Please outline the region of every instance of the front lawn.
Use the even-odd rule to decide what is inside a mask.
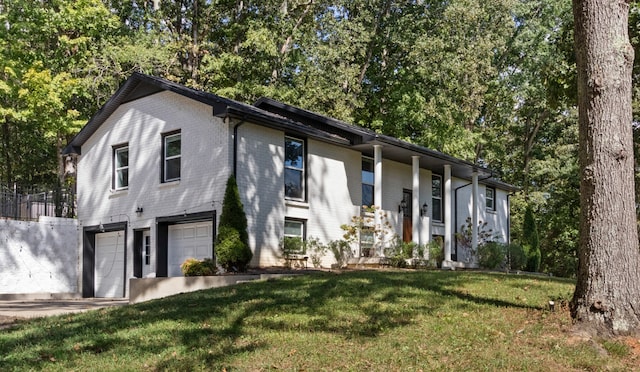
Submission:
[[[419,271],[350,271],[343,273],[320,273],[195,292],[129,306],[21,322],[11,328],[0,331],[0,370],[44,369],[49,370],[308,370],[404,371],[411,370],[631,370],[640,365],[640,359],[634,346],[638,340],[622,339],[614,341],[583,340],[568,333],[571,323],[566,304],[573,290],[573,282],[563,279],[470,272]],[[556,312],[548,311],[548,300],[556,301]]]

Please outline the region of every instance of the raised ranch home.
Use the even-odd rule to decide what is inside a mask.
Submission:
[[[476,223],[485,221],[501,241],[509,241],[509,194],[514,188],[494,178],[489,170],[444,154],[266,98],[261,99],[251,106],[146,75],[134,73],[70,143],[64,152],[77,155],[78,216],[82,237],[82,290],[84,296],[109,297],[128,296],[127,278],[181,276],[180,264],[189,257],[202,258],[215,256],[214,238],[228,176],[235,174],[248,222],[249,242],[254,254],[250,266],[283,265],[278,246],[284,236],[313,237],[325,242],[342,238],[344,232],[340,226],[365,213],[376,223],[388,222],[391,230],[407,241],[423,244],[436,239],[444,244],[444,266],[461,266],[473,264],[468,250],[457,246],[455,235],[468,218]],[[359,245],[353,247],[356,260],[365,260],[385,254],[365,228]],[[329,252],[322,259],[322,265],[328,267],[336,261]],[[376,213],[364,212],[362,206],[378,206]]]

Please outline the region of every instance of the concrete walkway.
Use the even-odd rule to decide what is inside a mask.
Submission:
[[[80,299],[74,299],[54,300],[50,299],[42,300],[10,300],[0,301],[0,318],[31,318],[48,316],[69,313],[75,313],[98,309],[113,306],[122,306],[129,303],[128,299],[124,298],[116,299],[94,298],[84,298]]]

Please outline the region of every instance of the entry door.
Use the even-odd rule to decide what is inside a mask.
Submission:
[[[141,251],[142,257],[142,277],[148,277],[151,272],[153,272],[152,266],[151,249],[151,239],[149,230],[145,230],[143,233],[142,242],[141,241],[142,247]]]
[[[403,234],[402,234],[404,242],[412,242],[412,190],[403,189],[403,205],[406,206],[402,209],[403,221]]]

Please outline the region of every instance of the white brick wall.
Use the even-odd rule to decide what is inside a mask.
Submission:
[[[78,165],[78,208],[80,225],[87,226],[113,222],[130,221],[130,229],[150,228],[151,232],[151,246],[155,248],[155,217],[217,209],[220,214],[227,178],[233,170],[233,128],[239,121],[226,122],[212,115],[212,108],[171,92],[162,92],[121,105],[83,146]],[[284,201],[284,132],[241,121],[238,127],[237,180],[248,222],[250,245],[254,251],[253,266],[281,265],[278,244],[283,235],[285,217],[307,219],[307,236],[319,238],[324,243],[343,237],[340,225],[349,223],[352,216],[359,214],[361,201],[361,152],[310,139],[306,140],[307,152],[307,180],[308,200],[304,202]],[[412,190],[412,170],[410,165],[383,159],[383,209],[388,210],[389,220],[400,235],[398,210],[403,188]],[[160,170],[162,139],[161,134],[180,128],[182,135],[182,172],[180,182],[160,184]],[[129,143],[129,190],[114,192],[111,188],[113,145]],[[506,193],[497,189],[497,213],[487,216],[482,206],[480,218],[489,220],[495,230],[499,230],[506,240],[507,226]],[[431,171],[421,169],[419,204],[427,203],[431,213]],[[413,227],[424,243],[443,228],[437,225],[431,226],[430,216],[420,219],[420,227]],[[470,215],[469,206],[470,190],[459,190],[458,226]],[[128,250],[128,277],[132,276],[133,248]],[[334,262],[330,252],[322,263],[327,266]],[[480,186],[480,204],[484,207],[484,187]],[[454,179],[453,188],[469,181]],[[139,205],[145,212],[139,217],[134,212]],[[127,245],[133,247],[133,235],[130,230]],[[151,260],[155,263],[155,251]]]
[[[0,220],[0,294],[17,294],[56,293],[73,294],[78,293],[79,267],[78,228],[76,220],[50,217],[42,217],[39,222],[33,222],[6,220]]]
[[[232,168],[228,150],[231,137],[228,126],[221,118],[213,117],[211,107],[171,92],[165,91],[121,105],[82,147],[82,153],[78,162],[78,218],[81,225],[86,226],[125,221],[130,222],[130,229],[150,228],[151,232],[151,246],[155,248],[155,217],[168,216],[185,213],[193,213],[215,209],[220,213],[226,182]],[[162,138],[160,134],[181,129],[181,181],[161,184],[160,177]],[[129,188],[123,191],[112,191],[111,186],[113,145],[129,143]],[[133,233],[128,233],[127,277],[133,277]],[[135,210],[139,206],[145,210],[141,216],[137,216]],[[155,262],[155,252],[153,252],[152,262]]]

